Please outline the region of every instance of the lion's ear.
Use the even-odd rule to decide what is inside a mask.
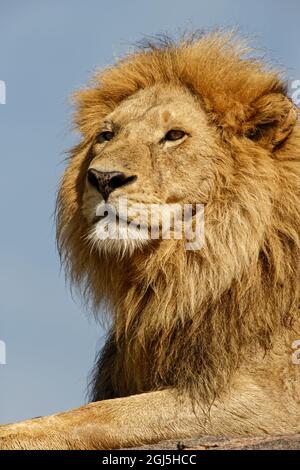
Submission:
[[[251,116],[247,124],[248,130],[247,128],[246,134],[249,138],[259,143],[264,147],[272,150],[284,143],[287,138],[293,129],[297,121],[298,113],[297,108],[291,100],[282,94],[278,93],[273,93],[259,98],[253,104]]]

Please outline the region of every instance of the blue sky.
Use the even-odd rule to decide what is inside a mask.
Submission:
[[[174,33],[186,29],[212,28],[216,26],[238,27],[242,33],[254,38],[254,44],[264,48],[275,64],[286,68],[289,80],[300,79],[300,0],[252,0],[248,2],[240,0],[138,0],[84,0],[0,0],[0,79],[6,82],[6,105],[0,104],[0,154],[1,158],[0,193],[1,230],[0,235],[0,340],[5,341],[7,350],[7,365],[0,365],[0,423],[43,415],[81,405],[84,401],[88,373],[92,366],[95,354],[103,340],[103,330],[84,309],[79,299],[72,299],[59,267],[54,238],[53,213],[56,188],[63,169],[64,152],[79,138],[70,132],[70,109],[68,98],[73,91],[84,84],[96,68],[105,66],[128,50],[129,45],[147,35],[165,32]]]

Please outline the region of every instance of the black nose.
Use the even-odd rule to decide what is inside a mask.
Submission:
[[[101,193],[106,202],[111,192],[118,188],[128,184],[136,180],[138,178],[135,176],[126,176],[123,172],[113,171],[100,171],[92,168],[88,170],[87,177],[90,184]]]

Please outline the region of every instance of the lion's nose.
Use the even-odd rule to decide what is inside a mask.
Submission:
[[[92,168],[87,171],[87,177],[90,184],[101,193],[106,202],[111,193],[116,189],[126,185],[136,180],[138,178],[135,176],[128,176],[124,174],[126,173],[115,171],[100,171]]]

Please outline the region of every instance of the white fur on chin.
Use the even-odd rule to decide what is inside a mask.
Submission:
[[[133,254],[135,250],[143,248],[148,243],[149,239],[148,233],[144,230],[138,228],[133,225],[111,221],[110,222],[109,217],[106,217],[95,224],[89,234],[88,238],[93,248],[95,247],[102,253],[109,255],[113,254],[122,257],[126,255],[129,256]]]

